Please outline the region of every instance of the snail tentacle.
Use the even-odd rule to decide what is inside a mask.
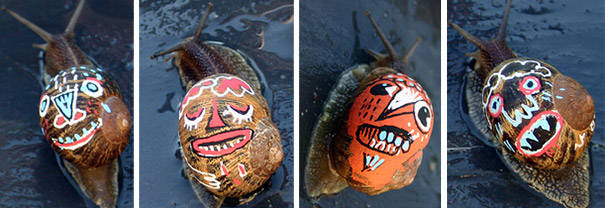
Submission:
[[[506,37],[506,33],[508,21],[512,0],[507,0],[506,9],[504,14],[503,15],[503,20],[499,28],[499,30],[495,39],[497,40],[504,41],[505,37]]]
[[[206,8],[205,13],[202,19],[201,20],[197,30],[194,37],[196,41],[197,41],[201,40],[200,36],[203,29],[208,18],[210,11],[210,10],[213,6],[213,4],[212,3],[208,3],[208,7]]]
[[[409,60],[415,51],[418,46],[422,41],[422,39],[418,37],[417,37],[411,48],[410,48],[402,58],[401,60],[403,63],[405,68],[406,67],[408,66]]]
[[[83,9],[83,7],[86,1],[85,0],[81,0],[78,4],[76,9],[69,22],[64,32],[64,33],[67,37],[72,38],[75,36],[74,31],[76,25],[81,13]]]
[[[47,42],[51,42],[53,37],[52,35],[43,29],[28,20],[4,6],[2,6],[2,10],[6,12],[20,22],[37,34],[44,40]]]
[[[376,34],[379,36],[385,47],[386,47],[390,57],[393,59],[400,56],[398,54],[392,45],[387,39],[379,27],[371,16],[371,15],[368,10],[365,13],[368,17],[372,25],[375,29],[376,30]]]

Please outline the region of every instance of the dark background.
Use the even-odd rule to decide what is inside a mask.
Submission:
[[[605,147],[605,140],[602,129],[605,125],[603,104],[605,104],[604,96],[605,60],[605,2],[597,0],[583,0],[581,1],[513,1],[509,19],[507,41],[511,49],[520,56],[541,59],[557,68],[560,72],[580,82],[592,96],[595,102],[596,126],[590,149],[591,161],[591,183],[590,187],[592,207],[605,207],[605,169],[604,165]],[[465,65],[466,58],[463,54],[475,51],[477,48],[448,26],[448,72],[448,132],[447,136],[448,160],[448,206],[456,207],[562,207],[540,195],[530,191],[528,186],[505,167],[492,147],[487,146],[471,133],[461,117],[460,107],[462,78],[467,69]],[[497,31],[502,19],[502,15],[505,9],[505,1],[484,1],[461,0],[448,2],[448,21],[453,21],[474,35],[483,39],[491,38]]]
[[[440,207],[440,130],[441,107],[440,96],[440,1],[434,0],[427,1],[415,0],[402,1],[386,0],[373,1],[349,0],[328,1],[322,0],[302,0],[300,4],[300,120],[300,164],[299,168],[300,194],[299,193],[301,207],[309,207],[313,205],[320,207]],[[435,115],[434,126],[430,142],[424,150],[423,161],[412,184],[399,190],[392,190],[376,196],[369,196],[364,193],[348,188],[333,196],[323,196],[318,202],[306,195],[304,184],[304,171],[311,133],[317,119],[320,114],[329,91],[342,71],[358,63],[368,63],[374,60],[362,50],[366,48],[386,52],[364,12],[370,11],[374,19],[398,52],[402,54],[411,46],[417,36],[424,40],[411,58],[411,68],[406,73],[421,83],[431,98]]]
[[[42,90],[39,80],[39,56],[40,50],[30,45],[45,42],[33,32],[4,12],[0,12],[0,79],[0,140],[0,202],[0,207],[85,207],[83,199],[79,196],[75,188],[71,186],[57,165],[54,152],[40,131],[38,110],[38,104]],[[133,37],[132,13],[133,9],[132,1],[110,0],[88,0],[84,8],[75,31],[75,42],[90,56],[117,80],[126,104],[133,113],[133,65],[132,61]],[[0,0],[0,5],[4,5],[51,33],[62,33],[67,25],[77,4],[76,0],[40,1]],[[125,149],[121,156],[123,175],[118,203],[118,207],[133,207],[133,148],[132,143]]]
[[[171,63],[164,63],[162,58],[150,60],[150,55],[158,51],[172,47],[194,33],[207,6],[208,1],[193,1],[186,3],[180,1],[161,0],[157,1],[142,1],[140,5],[140,171],[140,207],[197,207],[201,206],[192,189],[189,181],[181,175],[182,167],[181,161],[176,157],[178,134],[178,116],[176,110],[185,93],[176,70]],[[215,1],[202,36],[203,40],[221,41],[231,48],[243,51],[256,63],[266,78],[268,85],[264,95],[272,111],[273,119],[281,134],[284,153],[282,165],[271,179],[272,187],[260,194],[247,206],[264,207],[293,207],[293,201],[293,61],[293,11],[292,2],[287,0],[252,1],[241,0],[237,1]]]

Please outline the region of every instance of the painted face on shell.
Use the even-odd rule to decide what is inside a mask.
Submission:
[[[566,150],[561,149],[560,144],[570,142],[564,146],[572,146],[577,145],[574,150],[583,145],[585,138],[592,134],[592,130],[583,134],[577,134],[576,130],[570,129],[561,114],[555,107],[555,102],[560,102],[564,99],[570,99],[559,95],[556,91],[565,92],[565,87],[555,86],[555,80],[557,76],[562,76],[555,68],[541,61],[532,59],[516,59],[501,64],[488,76],[482,92],[484,112],[492,132],[502,143],[504,148],[519,158],[551,158],[563,154]],[[558,141],[562,139],[570,141]]]
[[[433,115],[432,103],[423,88],[414,79],[399,73],[386,75],[374,81],[356,97],[351,107],[347,123],[347,134],[353,138],[349,147],[351,154],[348,158],[351,168],[353,180],[363,184],[367,187],[373,187],[377,190],[381,189],[386,185],[393,182],[392,177],[397,171],[406,171],[403,163],[411,163],[422,154],[417,154],[428,144],[433,127]]]
[[[262,185],[279,166],[282,157],[281,142],[278,131],[270,120],[271,116],[264,98],[244,80],[232,75],[221,74],[211,76],[201,80],[191,87],[184,98],[179,111],[180,139],[185,161],[192,171],[195,180],[217,195],[240,196],[254,190]],[[272,172],[268,174],[258,174],[264,172]]]
[[[104,125],[113,125],[113,121],[102,120],[116,114],[121,113],[125,108],[118,90],[117,84],[99,68],[82,66],[62,71],[54,77],[46,87],[39,101],[39,107],[40,125],[45,136],[53,148],[66,160],[81,165],[94,167],[105,164],[118,156],[126,145],[128,140],[107,140],[101,139]],[[125,125],[130,126],[128,117]]]

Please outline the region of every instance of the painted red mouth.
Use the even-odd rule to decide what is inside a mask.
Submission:
[[[208,137],[195,139],[194,140],[191,145],[194,152],[201,156],[210,157],[217,157],[229,154],[233,152],[247,144],[250,140],[253,134],[253,131],[249,129],[240,129],[226,132],[222,132]]]
[[[53,141],[54,145],[62,149],[68,149],[73,150],[83,146],[89,142],[100,128],[103,124],[102,123],[102,119],[99,118],[97,122],[91,121],[90,124],[89,129],[85,128],[82,129],[80,134],[75,134],[71,137],[67,136],[68,137],[64,137],[54,138]]]
[[[552,147],[556,145],[563,125],[563,120],[560,114],[554,111],[545,111],[535,116],[525,128],[520,132],[516,142],[516,146],[524,156],[540,156],[545,153],[547,153]]]

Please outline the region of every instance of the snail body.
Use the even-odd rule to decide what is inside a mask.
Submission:
[[[85,1],[80,1],[64,33],[56,35],[52,35],[15,13],[3,7],[2,9],[34,31],[47,43],[34,46],[45,51],[44,58],[46,62],[43,80],[46,85],[40,98],[39,107],[40,124],[46,139],[55,152],[60,155],[61,161],[82,192],[99,207],[114,207],[117,201],[118,191],[118,157],[127,145],[129,140],[131,123],[129,110],[123,102],[117,83],[102,69],[93,65],[91,61],[73,41],[75,25],[84,5]]]
[[[469,113],[473,124],[480,129],[484,137],[491,139],[498,149],[506,165],[516,173],[534,189],[555,201],[569,207],[587,207],[589,199],[588,187],[590,178],[588,170],[589,158],[587,151],[595,126],[594,102],[584,87],[573,79],[564,75],[554,67],[539,59],[518,57],[506,44],[505,39],[507,22],[512,1],[508,0],[503,22],[495,38],[487,41],[474,37],[454,23],[449,24],[480,49],[469,55],[476,59],[474,70],[467,75],[466,96]]]
[[[168,50],[154,54],[151,58],[174,52],[174,64],[178,69],[182,83],[187,92],[179,108],[179,124],[180,150],[182,157],[184,172],[199,200],[210,207],[219,207],[226,198],[236,198],[240,205],[251,200],[281,164],[283,153],[279,131],[271,119],[271,112],[261,92],[261,85],[254,71],[240,54],[230,48],[201,40],[200,36],[212,5],[210,3],[195,35],[186,39],[178,45]]]
[[[399,57],[370,15],[366,13],[390,55],[383,55],[373,51],[366,51],[378,60],[371,65],[357,65],[343,73],[336,87],[331,91],[324,107],[324,111],[314,129],[311,140],[311,148],[305,173],[305,184],[307,192],[312,198],[323,194],[335,194],[348,186],[370,195],[376,195],[390,190],[402,188],[412,183],[422,159],[422,150],[429,142],[433,124],[433,115],[432,104],[426,92],[418,82],[402,73],[411,55],[419,43],[419,38],[404,57]]]

